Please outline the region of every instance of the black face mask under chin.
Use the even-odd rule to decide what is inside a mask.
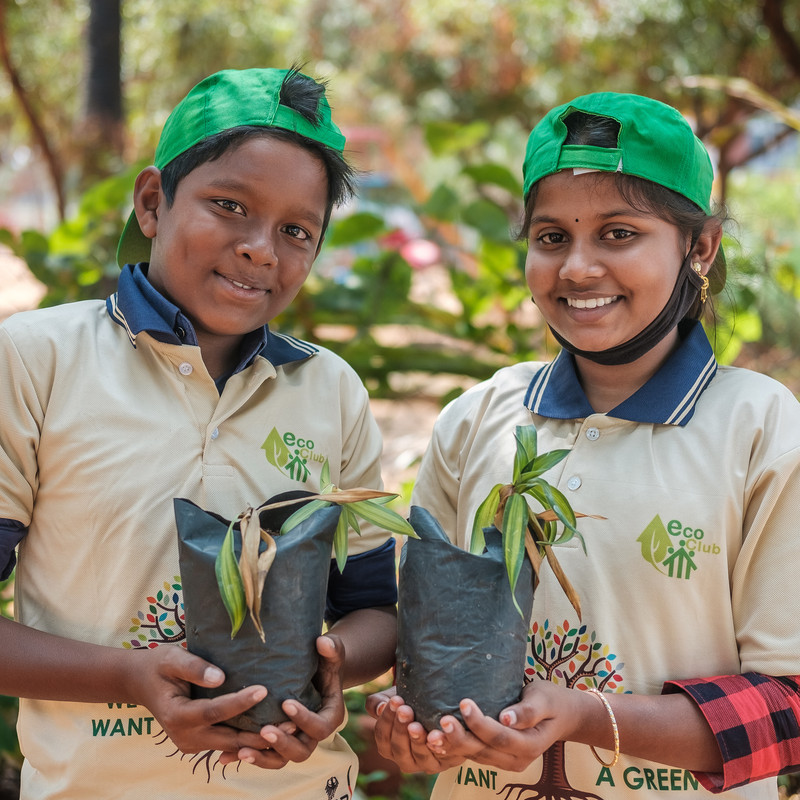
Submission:
[[[563,348],[574,355],[582,357],[602,365],[619,365],[633,362],[645,354],[661,341],[686,315],[697,298],[704,279],[691,268],[691,251],[683,263],[671,295],[665,306],[655,319],[637,335],[623,343],[601,351],[587,351],[576,348],[551,327],[554,337]]]

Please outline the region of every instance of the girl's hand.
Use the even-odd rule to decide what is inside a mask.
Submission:
[[[567,739],[580,722],[581,694],[545,681],[536,680],[525,686],[520,702],[503,710],[498,721],[484,715],[472,700],[466,699],[459,703],[467,728],[452,716],[442,717],[441,724],[442,730],[431,731],[427,737],[429,749],[440,758],[459,757],[497,768],[518,772],[525,769],[556,741]]]
[[[464,762],[464,757],[439,756],[433,753],[428,746],[425,727],[415,721],[413,709],[404,703],[402,698],[396,695],[396,688],[392,688],[368,697],[366,707],[371,716],[376,717],[375,737],[379,753],[384,757],[395,761],[404,773],[423,772],[434,774]]]

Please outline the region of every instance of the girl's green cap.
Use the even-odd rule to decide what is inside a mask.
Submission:
[[[193,87],[174,109],[164,124],[154,158],[154,166],[161,170],[174,159],[205,139],[229,129],[245,126],[273,127],[292,131],[340,153],[344,150],[345,138],[332,119],[330,106],[324,94],[320,97],[316,122],[312,122],[293,109],[281,104],[280,99],[282,85],[287,75],[296,71],[285,69],[224,70],[209,76]],[[142,233],[133,212],[125,226],[118,245],[117,262],[121,268],[125,264],[148,260],[150,255],[150,241]]]
[[[695,136],[688,122],[677,110],[661,102],[638,95],[608,92],[588,94],[549,111],[533,130],[528,141],[523,169],[525,198],[535,182],[546,176],[564,169],[589,169],[637,176],[668,188],[684,196],[709,214],[713,176],[713,170],[709,155],[701,141]],[[615,119],[620,124],[618,146],[614,149],[585,145],[564,145],[567,129],[563,120],[574,111]]]

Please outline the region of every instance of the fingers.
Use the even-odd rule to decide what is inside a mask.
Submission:
[[[224,722],[243,713],[264,699],[267,694],[267,689],[262,686],[251,686],[234,693],[230,693],[207,699],[199,699],[189,702],[187,710],[187,719],[194,720],[197,724],[212,725]]]
[[[379,717],[384,705],[389,702],[390,699],[395,696],[397,691],[396,686],[391,686],[383,691],[367,696],[365,703],[365,710],[370,716],[376,719]]]
[[[423,772],[434,774],[461,763],[464,759],[450,757],[445,754],[439,755],[432,752],[428,745],[427,733],[422,725],[414,720],[413,709],[403,703],[402,698],[395,695],[381,705],[375,728],[375,740],[380,754],[395,761],[404,772]]]
[[[438,754],[459,755],[477,762],[512,771],[521,771],[553,743],[554,739],[544,730],[534,727],[517,730],[483,714],[477,705],[471,700],[463,700],[459,707],[467,727],[461,726],[455,718],[443,718],[441,722],[442,732],[429,734],[429,746]]]
[[[183,681],[200,686],[211,688],[221,685],[224,680],[225,676],[222,670],[199,656],[195,655],[180,647],[159,647],[151,651],[156,659],[160,661],[158,669],[163,676],[171,680]]]
[[[342,674],[344,666],[345,654],[344,644],[337,635],[325,635],[317,638],[317,650],[321,657],[315,681],[322,698],[322,707],[317,716],[322,718],[330,728],[321,738],[325,738],[344,721],[345,708],[344,704]],[[302,723],[306,719],[312,726],[316,723],[301,712],[306,711],[300,704],[296,704],[297,708],[291,708],[300,719],[287,712],[290,718],[311,735],[315,735],[314,730],[304,727]]]
[[[326,635],[318,638],[316,644],[320,659],[319,667],[314,681],[322,699],[322,705],[316,713],[292,698],[283,702],[282,708],[289,718],[288,722],[264,726],[259,733],[260,743],[257,747],[245,747],[227,752],[220,758],[225,764],[238,759],[266,769],[278,769],[291,762],[303,762],[311,756],[320,741],[326,739],[338,729],[344,721],[345,707],[342,689],[342,672],[346,650],[340,637],[333,635]]]

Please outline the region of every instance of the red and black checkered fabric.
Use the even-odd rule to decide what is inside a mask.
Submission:
[[[744,784],[785,773],[800,771],[800,676],[774,677],[756,673],[745,674],[669,682],[664,685],[664,693],[682,690],[694,699],[715,734],[723,760],[723,773],[693,773],[708,791],[719,793]]]

